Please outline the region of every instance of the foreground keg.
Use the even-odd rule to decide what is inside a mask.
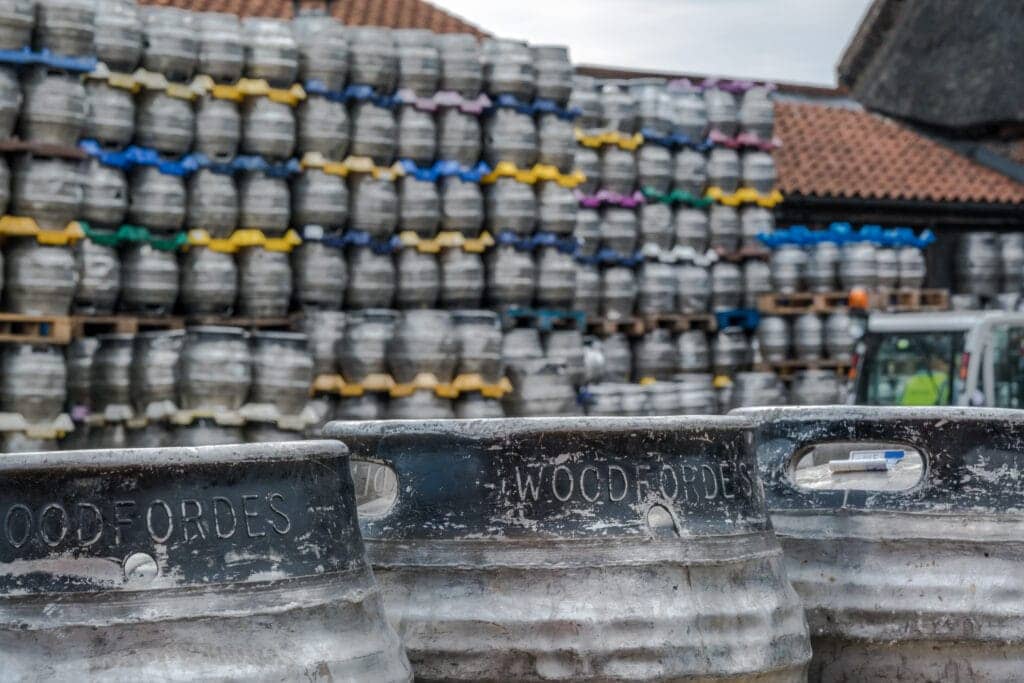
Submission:
[[[901,409],[843,407],[742,411],[760,423],[755,435],[768,508],[785,553],[788,573],[807,610],[814,653],[810,680],[1016,680],[1024,666],[1024,581],[1019,570],[1023,543],[1020,487],[1006,486],[1007,478],[1019,476],[1024,421],[1018,411],[945,408]],[[850,451],[865,447],[918,451],[918,459],[908,454],[885,470],[830,476],[824,464],[821,478],[807,477],[808,487],[793,473],[798,455],[829,441],[847,444]],[[844,484],[840,478],[856,477],[854,485]]]
[[[497,108],[485,119],[483,127],[484,160],[493,167],[503,161],[511,162],[521,169],[531,168],[536,162],[538,157],[538,134],[536,124],[530,115],[507,108]]]
[[[207,326],[196,326],[187,330],[177,372],[177,380],[181,407],[185,409],[218,410],[236,410],[244,403],[249,391],[252,379],[252,362],[246,332],[240,328]]]
[[[345,446],[333,441],[265,445],[37,453],[3,459],[2,494],[7,543],[0,561],[0,647],[4,652],[4,677],[20,680],[43,678],[58,680],[107,679],[163,680],[169,677],[264,680],[296,679],[311,671],[340,680],[411,681],[411,671],[397,636],[386,622],[378,588],[368,565],[355,514],[356,502]]]
[[[324,433],[345,441],[353,450],[357,490],[364,493],[360,517],[370,560],[377,568],[389,615],[403,637],[418,677],[448,680],[670,680],[715,678],[801,681],[810,655],[804,618],[786,577],[779,548],[762,505],[755,463],[744,422],[731,418],[577,419],[502,420],[474,423],[330,423]],[[697,629],[703,635],[699,643],[689,635]]]

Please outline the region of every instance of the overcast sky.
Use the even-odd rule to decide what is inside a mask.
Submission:
[[[835,65],[871,0],[431,0],[434,4],[459,15],[493,34],[538,43],[568,44],[574,62],[651,70],[790,81],[823,85],[835,85]]]

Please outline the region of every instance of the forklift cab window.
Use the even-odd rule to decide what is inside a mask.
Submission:
[[[952,404],[961,388],[957,372],[957,362],[963,350],[964,334],[959,332],[927,332],[923,333],[893,333],[868,335],[863,376],[865,380],[858,392],[857,403],[869,405],[935,406]]]
[[[1024,328],[1001,325],[993,329],[990,349],[992,366],[993,406],[1003,408],[1024,408]]]

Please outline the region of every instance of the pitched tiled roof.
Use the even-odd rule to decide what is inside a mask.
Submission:
[[[423,0],[335,0],[331,4],[331,13],[347,25],[365,25],[384,26],[394,28],[425,28],[437,33],[469,33],[479,37],[489,35],[478,27]]]
[[[977,163],[891,119],[862,110],[778,101],[775,106],[776,134],[784,144],[775,154],[780,189],[785,194],[822,197],[1007,204],[1024,203],[1024,185]]]
[[[267,16],[287,19],[295,15],[296,7],[327,11],[348,26],[370,25],[397,28],[425,28],[438,33],[462,32],[481,37],[489,35],[478,27],[423,0],[310,0],[246,0],[138,0],[143,4],[173,6],[196,11],[212,11],[238,14],[242,16]]]

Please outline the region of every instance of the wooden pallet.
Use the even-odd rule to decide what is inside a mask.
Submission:
[[[36,316],[8,313],[0,313],[0,343],[29,343],[66,345],[72,340],[72,328],[70,320],[67,316]]]
[[[289,330],[293,329],[298,323],[298,318],[289,316],[284,317],[264,318],[220,316],[187,316],[186,321],[188,326],[217,326],[240,327],[248,329]]]
[[[754,369],[758,371],[769,371],[774,372],[781,378],[785,380],[791,379],[794,374],[802,370],[815,369],[826,369],[835,370],[836,374],[845,377],[849,372],[851,366],[849,361],[833,359],[805,360],[793,359],[788,359],[783,361],[756,363]]]
[[[771,251],[765,247],[751,246],[743,246],[739,250],[730,252],[716,247],[715,252],[721,260],[734,263],[738,263],[751,259],[766,260],[770,259]]]
[[[846,308],[848,304],[849,292],[795,292],[793,293],[781,293],[765,294],[758,297],[758,310],[762,313],[773,315],[797,315],[810,312],[821,313],[827,313]]]
[[[714,332],[717,328],[715,315],[709,314],[666,314],[639,316],[622,319],[594,318],[588,319],[588,328],[591,332],[604,336],[619,332],[623,332],[630,336],[640,336],[653,329],[663,328],[675,333],[697,329]]]
[[[22,140],[16,137],[0,140],[0,152],[9,153],[29,153],[37,156],[48,157],[56,157],[75,160],[84,160],[89,157],[85,152],[76,146],[61,145]]]
[[[76,315],[69,318],[71,329],[71,333],[74,338],[90,337],[108,333],[131,334],[148,331],[170,329],[182,329],[185,325],[184,318],[171,316],[163,317],[142,317],[127,315],[94,316]]]
[[[949,291],[941,289],[896,289],[892,290],[880,290],[871,294],[870,300],[872,309],[892,312],[939,311],[949,310]]]

